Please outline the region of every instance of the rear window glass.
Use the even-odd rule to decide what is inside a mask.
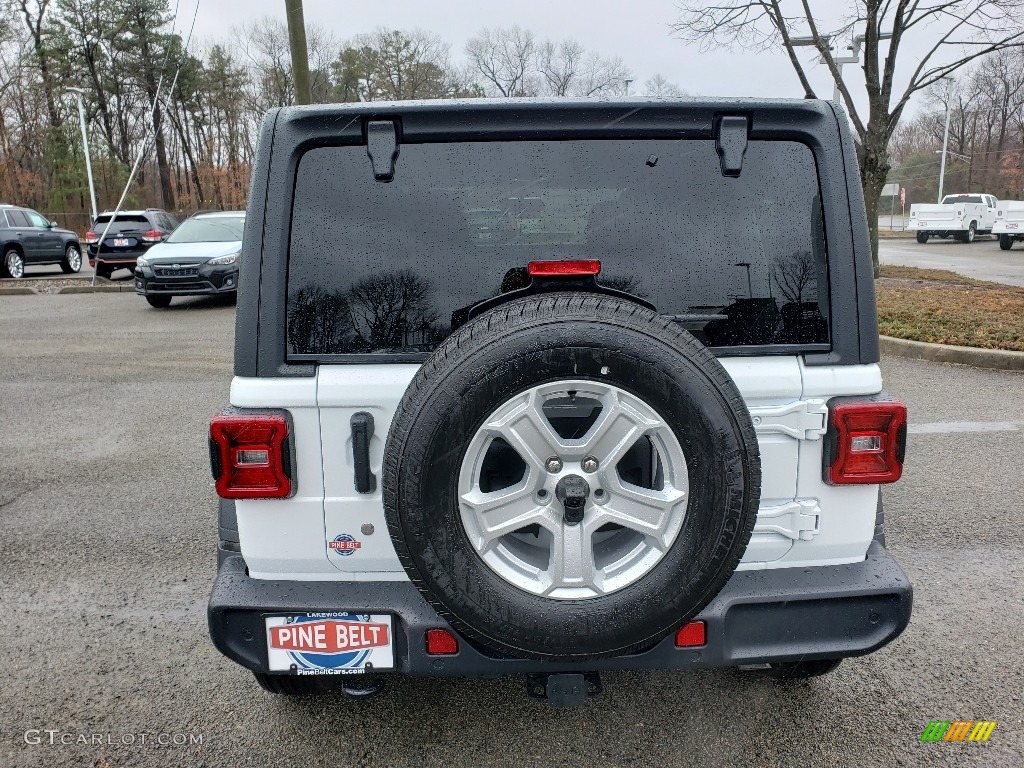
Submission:
[[[713,140],[642,140],[506,141],[402,145],[392,183],[374,182],[371,163],[364,146],[316,148],[303,155],[297,175],[290,244],[287,339],[289,356],[427,353],[470,316],[475,304],[528,285],[527,266],[533,260],[600,259],[599,283],[645,300],[714,348],[802,345],[818,349],[828,344],[827,271],[816,167],[811,149],[796,142],[750,142],[740,178],[723,178]]]
[[[114,220],[115,224],[135,224],[149,226],[149,221],[144,215],[118,214]],[[111,221],[112,215],[108,214],[104,214],[97,217],[95,226],[104,225]]]
[[[6,213],[7,218],[11,227],[29,227],[30,225],[27,217],[24,212],[21,211],[8,209]]]
[[[942,204],[973,203],[981,203],[985,202],[981,195],[954,195],[945,197]]]

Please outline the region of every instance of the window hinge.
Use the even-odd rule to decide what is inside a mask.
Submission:
[[[374,179],[381,182],[391,182],[394,178],[396,161],[399,155],[400,147],[398,127],[395,122],[388,120],[375,120],[367,122],[366,126],[367,136],[367,153],[371,161]]]
[[[754,406],[749,409],[756,433],[784,433],[796,439],[816,440],[826,433],[827,426],[826,422],[828,409],[824,399],[814,398],[776,406]]]
[[[820,509],[817,499],[798,499],[778,505],[764,506],[759,509],[755,526],[753,533],[777,533],[795,540],[810,540],[820,532]]]
[[[748,142],[749,120],[744,116],[722,116],[717,119],[716,128],[716,149],[719,156],[722,175],[728,177],[740,177],[744,158]]]

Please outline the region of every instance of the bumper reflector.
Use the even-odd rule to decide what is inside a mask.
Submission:
[[[704,621],[691,621],[678,630],[675,637],[675,646],[681,648],[702,646],[706,644],[706,625]]]
[[[447,630],[443,629],[430,629],[425,632],[426,651],[428,655],[453,655],[458,653],[458,642],[455,636]]]

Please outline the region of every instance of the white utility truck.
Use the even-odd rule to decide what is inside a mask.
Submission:
[[[1000,248],[1004,250],[1010,250],[1014,241],[1024,241],[1024,201],[1000,201],[997,207],[996,220],[992,229],[992,234],[998,236]]]
[[[965,243],[973,243],[977,234],[990,234],[995,221],[995,214],[998,202],[993,195],[981,193],[945,195],[940,204],[912,204],[908,229],[917,231],[917,242],[924,244],[930,237],[955,238]]]

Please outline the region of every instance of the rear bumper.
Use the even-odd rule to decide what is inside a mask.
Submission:
[[[287,582],[250,579],[241,555],[225,551],[208,607],[209,626],[214,645],[229,658],[256,672],[268,672],[264,614],[345,611],[360,613],[390,613],[394,616],[395,671],[415,675],[491,677],[496,675],[628,669],[654,669],[731,666],[802,659],[846,657],[871,653],[897,637],[909,623],[912,605],[912,585],[883,545],[873,541],[864,562],[841,566],[736,572],[725,587],[697,618],[706,622],[707,640],[705,647],[678,649],[671,636],[646,652],[579,663],[560,663],[506,657],[479,648],[460,637],[458,654],[440,657],[426,655],[424,631],[435,628],[450,629],[410,582]]]
[[[953,233],[966,232],[969,226],[960,222],[942,222],[926,223],[924,226],[916,222],[910,222],[906,227],[906,231],[916,231],[932,233]]]

